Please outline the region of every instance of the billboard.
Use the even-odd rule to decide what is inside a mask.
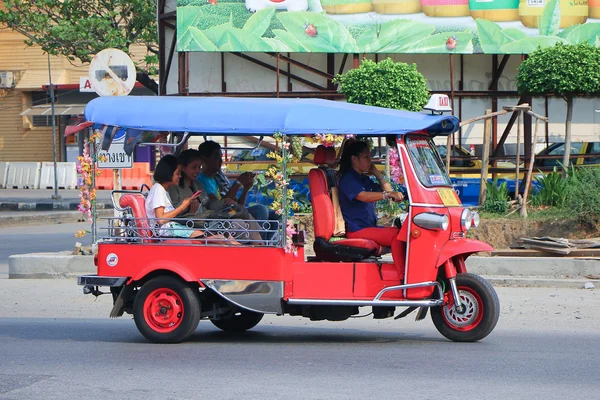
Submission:
[[[572,0],[177,0],[177,51],[230,52],[312,52],[335,53],[383,53],[528,54],[540,46],[551,46],[558,42],[573,44],[588,42],[594,45],[600,44],[600,21],[591,18],[600,18],[600,0]]]

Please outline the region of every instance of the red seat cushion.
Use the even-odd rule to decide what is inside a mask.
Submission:
[[[353,239],[343,239],[329,242],[330,244],[335,245],[341,245],[353,247],[362,248],[375,251],[377,256],[381,251],[381,246],[372,240],[352,238]]]
[[[133,216],[135,220],[134,225],[137,233],[140,237],[151,238],[153,235],[147,216],[145,206],[145,198],[143,194],[139,193],[127,193],[129,194],[124,194],[120,197],[119,202],[120,207],[125,208],[129,207],[132,211]]]

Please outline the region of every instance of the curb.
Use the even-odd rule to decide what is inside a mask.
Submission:
[[[68,251],[54,253],[34,253],[9,256],[9,266],[8,279],[44,279],[73,278],[85,274],[92,274],[97,272],[93,262],[93,256],[88,256],[74,255]]]
[[[5,201],[0,203],[0,211],[78,211],[79,201],[61,201],[57,202],[49,201],[27,202]],[[112,202],[105,203],[96,203],[96,208],[100,210],[103,209],[113,209]]]
[[[488,282],[497,287],[537,287],[556,288],[585,289],[586,283],[592,283],[595,288],[600,288],[600,280],[580,279],[560,279],[549,277],[525,277],[503,276],[483,276]]]

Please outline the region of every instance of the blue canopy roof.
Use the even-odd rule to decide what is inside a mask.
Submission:
[[[98,124],[154,131],[168,131],[223,135],[272,135],[275,131],[291,135],[299,135],[321,133],[369,135],[402,134],[420,130],[428,130],[431,135],[448,135],[458,130],[459,124],[457,117],[435,115],[397,110],[318,99],[233,98],[215,97],[129,96],[125,97],[100,97],[89,102],[85,110],[85,116],[87,120]]]

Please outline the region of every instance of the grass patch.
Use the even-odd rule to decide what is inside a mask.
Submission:
[[[577,220],[577,217],[573,214],[572,210],[550,207],[551,208],[545,207],[537,208],[529,206],[527,209],[528,213],[528,216],[526,220],[539,221],[544,222],[545,220],[549,222],[559,220]],[[519,214],[519,210],[509,215],[505,215],[480,211],[480,216],[482,221],[489,220],[522,220]]]

